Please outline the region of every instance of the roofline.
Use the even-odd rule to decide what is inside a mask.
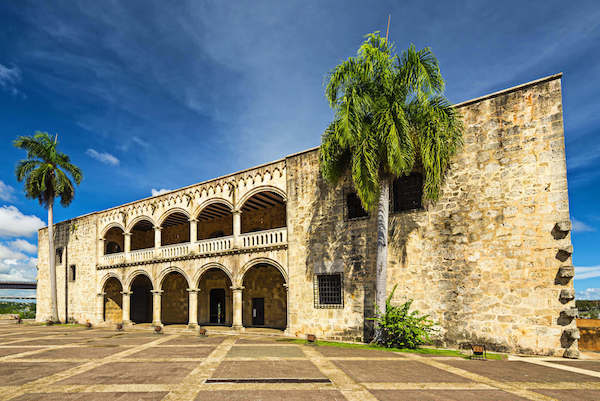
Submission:
[[[165,193],[140,199],[99,211],[92,212],[59,222],[54,224],[59,224],[96,214],[103,213],[136,203],[166,195],[200,185],[206,184],[210,182],[228,178],[235,175],[283,161],[289,158],[297,156],[317,150],[321,147],[317,146],[304,150],[290,154],[282,158],[221,176],[172,190]],[[521,90],[531,86],[562,78],[563,72],[540,78],[526,83],[511,87],[495,92],[455,104],[452,107],[459,108],[464,107],[469,105],[487,100]],[[45,230],[47,226],[39,229],[38,231]]]

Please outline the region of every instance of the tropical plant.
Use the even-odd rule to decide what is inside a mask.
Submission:
[[[429,319],[429,315],[422,315],[417,311],[409,312],[414,300],[410,300],[399,306],[392,305],[391,300],[395,291],[397,286],[395,286],[386,300],[385,307],[385,312],[372,320],[375,320],[380,330],[380,334],[374,341],[380,345],[390,348],[406,348],[415,349],[420,345],[428,343],[431,339],[431,335],[435,330],[433,321]]]
[[[327,181],[335,184],[349,171],[355,188],[363,206],[368,211],[377,210],[376,301],[376,305],[384,305],[386,297],[389,192],[393,178],[410,174],[417,166],[422,170],[424,177],[424,197],[433,201],[437,200],[445,171],[452,157],[461,146],[463,127],[461,116],[443,95],[444,85],[438,62],[430,48],[418,50],[412,45],[399,56],[395,54],[394,46],[376,32],[368,35],[358,51],[358,55],[343,62],[330,72],[326,90],[326,96],[334,113],[334,119],[323,134],[320,155],[322,174]]]
[[[74,197],[74,186],[69,175],[78,186],[82,179],[82,173],[80,169],[70,162],[70,158],[57,150],[58,136],[51,137],[48,133],[36,131],[33,136],[20,136],[13,142],[14,146],[27,151],[27,158],[18,162],[15,172],[17,180],[25,182],[25,196],[30,199],[37,199],[41,205],[48,210],[48,235],[49,257],[48,261],[50,278],[51,294],[51,313],[50,320],[58,322],[55,257],[53,221],[53,210],[54,202],[59,196],[61,205],[66,207],[71,203]]]

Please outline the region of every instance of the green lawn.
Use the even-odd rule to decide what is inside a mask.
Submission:
[[[325,341],[318,340],[317,342],[309,345],[324,346],[332,346],[344,348],[350,348],[367,349],[380,350],[394,352],[400,352],[443,356],[458,357],[468,359],[470,358],[470,353],[465,353],[455,350],[432,348],[419,348],[415,349],[401,348],[388,348],[381,346],[369,344],[345,343],[341,342]],[[306,340],[298,339],[293,339],[283,338],[276,341],[281,341],[304,345],[309,344]],[[506,359],[506,356],[502,354],[491,353],[487,352],[487,359],[496,360]]]

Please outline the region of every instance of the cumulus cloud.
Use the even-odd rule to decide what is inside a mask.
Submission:
[[[119,165],[119,159],[112,155],[112,154],[105,152],[99,152],[94,149],[90,148],[85,153],[89,156],[103,163],[115,166]]]
[[[9,202],[14,200],[14,193],[15,191],[13,187],[7,184],[5,184],[1,179],[0,182],[0,200],[9,201]]]
[[[600,300],[600,288],[589,288],[576,292],[576,299],[583,300]]]
[[[15,66],[11,68],[4,65],[0,64],[0,87],[8,90],[16,96],[19,92],[15,86],[15,84],[19,82],[21,78],[21,72],[19,68]]]
[[[31,235],[41,228],[45,226],[44,222],[36,216],[32,215],[25,215],[14,206],[6,205],[0,207],[0,237],[26,237]]]
[[[30,254],[38,252],[37,251],[37,246],[23,239],[17,239],[10,242],[9,241],[9,246],[14,249],[25,252]]]
[[[152,196],[156,196],[159,195],[172,191],[171,189],[158,189],[152,188],[151,192]]]
[[[582,221],[576,219],[576,218],[572,217],[572,228],[573,232],[591,232],[595,231],[595,229]]]
[[[600,277],[600,265],[596,265],[598,266],[592,266],[586,267],[576,266],[575,269],[575,275],[574,279],[576,280],[580,280],[597,277]]]

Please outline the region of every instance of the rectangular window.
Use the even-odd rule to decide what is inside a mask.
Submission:
[[[63,248],[61,247],[57,248],[56,249],[56,263],[58,264],[62,264]]]
[[[315,308],[343,308],[342,274],[316,274],[314,280],[314,296]]]
[[[368,217],[368,213],[364,209],[358,196],[355,192],[348,192],[346,195],[347,217],[349,219],[355,219],[359,218]]]
[[[75,281],[76,279],[76,265],[70,265],[69,270],[69,281]]]
[[[419,173],[411,173],[411,175],[399,177],[393,182],[393,211],[398,212],[418,209],[422,209],[423,185],[423,176]]]

